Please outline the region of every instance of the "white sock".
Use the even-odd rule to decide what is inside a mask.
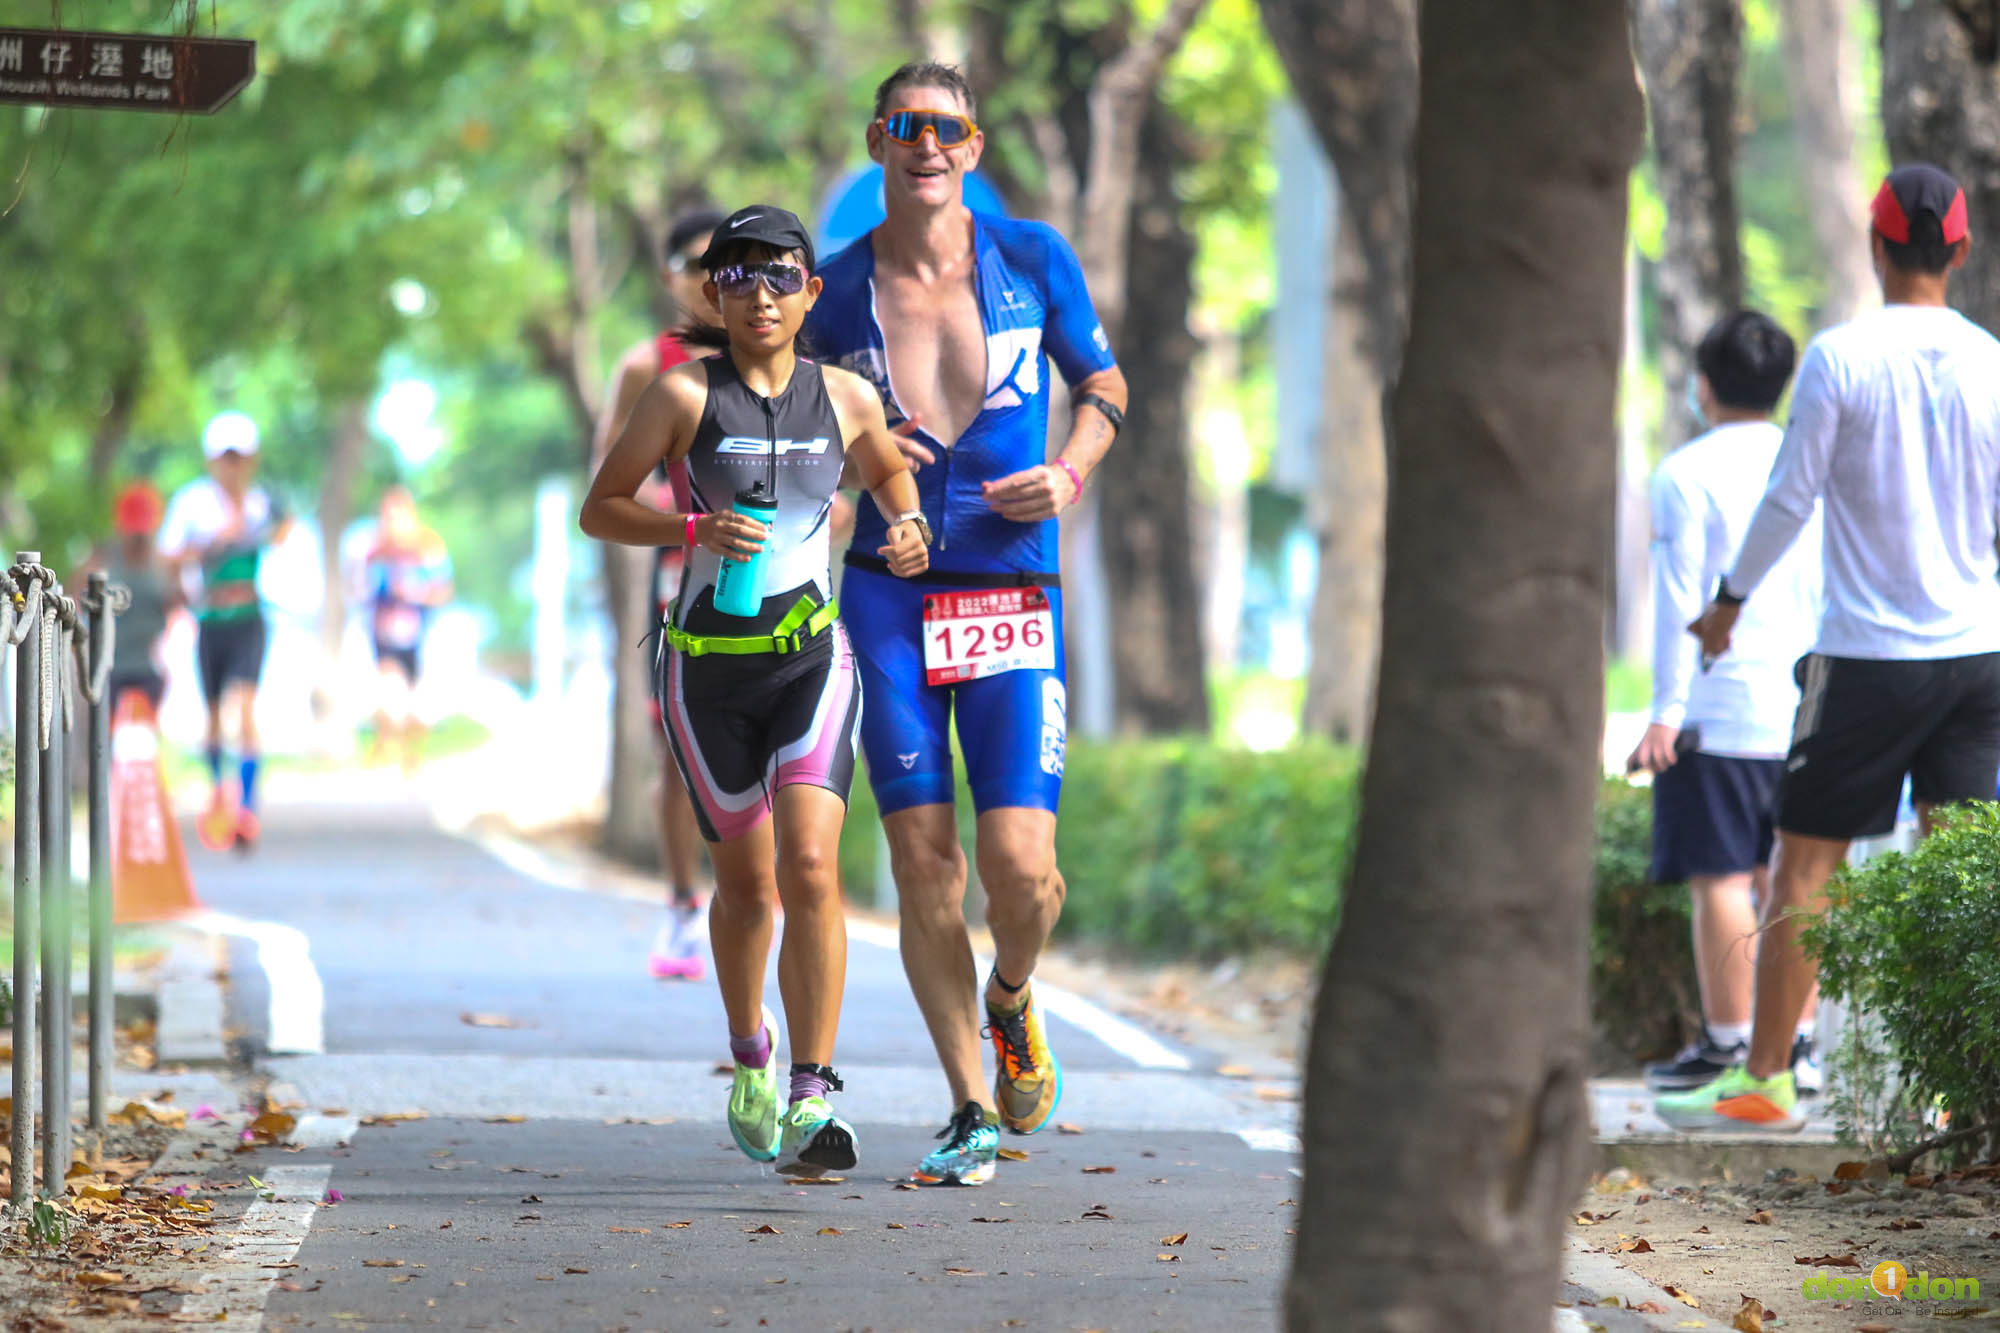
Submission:
[[[1708,1023],[1707,1027],[1711,1039],[1718,1049],[1728,1050],[1738,1046],[1746,1046],[1751,1035],[1752,1025],[1748,1022],[1731,1024]]]

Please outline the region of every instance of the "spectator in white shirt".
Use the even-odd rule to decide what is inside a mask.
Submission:
[[[1951,176],[1931,165],[1910,164],[1892,171],[1872,204],[1871,244],[1886,306],[1818,336],[1805,354],[1778,463],[1736,561],[1693,631],[1712,658],[1728,653],[1741,611],[1823,499],[1826,606],[1815,650],[1806,660],[1802,698],[1778,798],[1776,858],[1757,959],[1753,1030],[1747,1062],[1697,1090],[1658,1099],[1660,1115],[1679,1128],[1797,1128],[1796,1089],[1787,1063],[1794,1027],[1814,987],[1814,968],[1799,946],[1800,918],[1824,909],[1822,890],[1854,838],[1892,830],[1906,776],[1927,832],[1939,805],[1991,797],[2000,760],[2000,560],[1996,558],[1996,502],[2000,502],[2000,342],[1945,304],[1949,274],[1963,264],[1970,241],[1965,196]]]
[[[1798,698],[1793,666],[1811,647],[1821,613],[1820,544],[1817,518],[1779,563],[1737,629],[1730,654],[1699,671],[1699,648],[1685,630],[1737,553],[1769,479],[1783,433],[1770,420],[1796,364],[1792,337],[1766,315],[1741,310],[1716,322],[1696,348],[1693,393],[1707,431],[1667,457],[1655,472],[1651,488],[1654,633],[1652,718],[1627,767],[1654,773],[1653,882],[1687,881],[1691,892],[1693,939],[1703,1022],[1701,1036],[1673,1060],[1647,1067],[1646,1080],[1656,1091],[1698,1088],[1745,1058],[1750,1033],[1757,899],[1767,895],[1776,796]],[[1803,1017],[1792,1063],[1801,1083],[1819,1087]]]

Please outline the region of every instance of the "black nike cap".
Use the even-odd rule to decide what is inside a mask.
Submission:
[[[775,206],[758,204],[745,207],[732,214],[716,227],[701,261],[703,267],[712,271],[739,242],[758,242],[786,251],[800,251],[804,256],[807,273],[813,272],[815,260],[810,234],[799,218],[791,212]]]
[[[1969,229],[1966,198],[1957,181],[1942,169],[1927,163],[1913,163],[1898,167],[1887,175],[1871,205],[1872,228],[1887,240],[1898,244],[1925,243],[1931,240],[1930,229],[1936,227],[1935,238],[1952,245],[1967,236]]]

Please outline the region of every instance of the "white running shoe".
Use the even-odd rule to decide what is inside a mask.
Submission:
[[[657,979],[674,978],[700,980],[705,974],[705,950],[707,942],[707,902],[702,902],[689,906],[669,906],[666,922],[660,928],[648,957],[649,974]]]

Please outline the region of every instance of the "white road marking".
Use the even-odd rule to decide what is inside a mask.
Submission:
[[[1282,1152],[1296,1155],[1302,1151],[1302,1144],[1297,1135],[1289,1131],[1273,1127],[1251,1127],[1237,1130],[1237,1135],[1252,1150]]]
[[[251,1203],[214,1259],[203,1266],[198,1279],[203,1290],[184,1299],[178,1319],[231,1333],[253,1333],[263,1327],[263,1311],[282,1266],[291,1263],[308,1233],[331,1176],[331,1164],[273,1166],[263,1178],[272,1197]]]
[[[246,939],[255,945],[259,965],[265,975],[269,997],[267,1049],[274,1054],[318,1054],[324,1051],[324,986],[311,959],[308,936],[293,926],[252,920],[213,910],[205,910],[181,919],[182,923],[210,933]]]

